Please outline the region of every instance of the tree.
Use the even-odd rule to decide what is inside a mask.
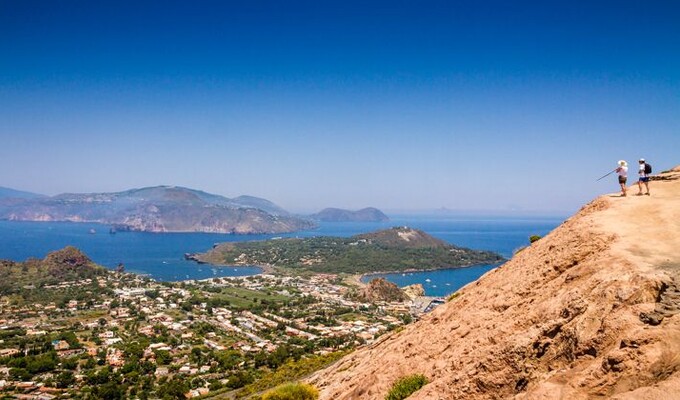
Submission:
[[[56,382],[57,388],[67,388],[72,385],[76,382],[73,372],[69,371],[65,371],[61,373],[56,377]]]
[[[185,395],[189,390],[187,383],[183,379],[175,377],[169,381],[165,384],[160,386],[157,393],[160,398],[168,400],[173,400],[186,399]]]

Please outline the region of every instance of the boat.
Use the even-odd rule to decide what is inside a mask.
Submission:
[[[96,233],[95,229],[91,228],[89,231],[89,234],[94,234]]]

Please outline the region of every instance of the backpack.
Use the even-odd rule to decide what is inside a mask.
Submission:
[[[644,169],[644,173],[647,174],[651,174],[652,172],[652,166],[650,164],[646,163],[645,162]]]

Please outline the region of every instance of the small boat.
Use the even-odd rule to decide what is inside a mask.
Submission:
[[[424,281],[427,282],[428,282],[428,283],[432,281],[428,278]]]
[[[95,229],[91,228],[89,231],[89,234],[94,234],[96,233]]]

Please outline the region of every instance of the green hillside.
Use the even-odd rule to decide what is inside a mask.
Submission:
[[[199,260],[220,265],[270,265],[276,268],[297,271],[308,271],[322,273],[365,273],[372,272],[437,269],[467,266],[477,264],[502,262],[503,258],[498,254],[486,251],[479,251],[450,245],[421,231],[405,227],[400,227],[346,238],[336,237],[292,238],[262,241],[227,243],[220,244],[207,253],[196,256]]]

